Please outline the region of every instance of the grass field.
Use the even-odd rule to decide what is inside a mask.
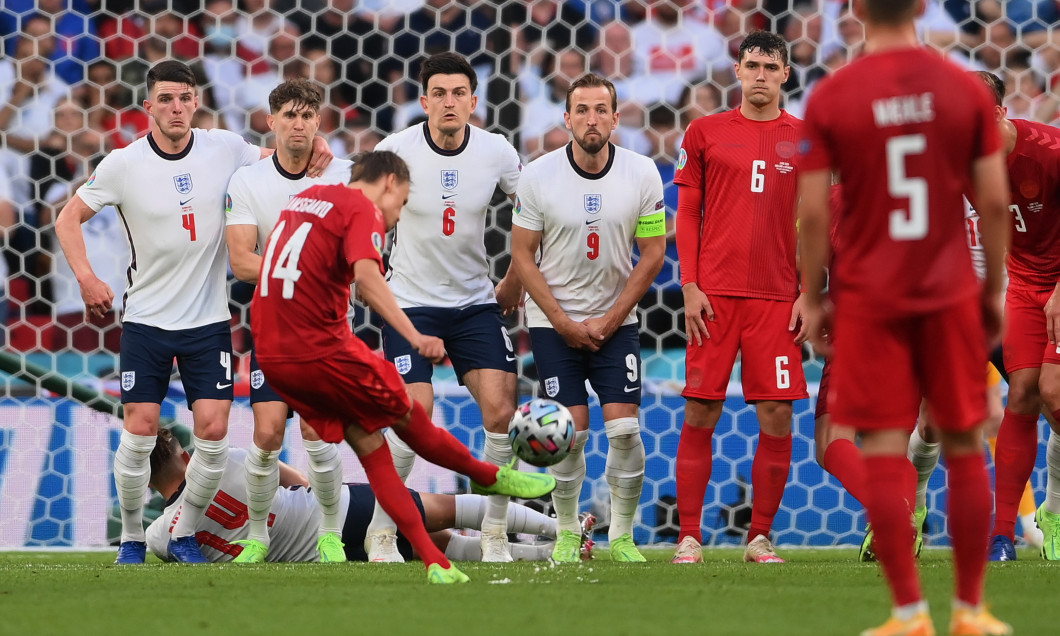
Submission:
[[[850,635],[886,619],[889,603],[878,565],[854,563],[855,550],[787,550],[788,564],[773,566],[743,564],[737,549],[706,550],[703,566],[670,566],[670,550],[652,550],[647,565],[611,564],[604,549],[596,562],[568,567],[551,567],[548,563],[460,564],[472,578],[471,584],[451,587],[428,586],[421,562],[401,565],[268,564],[259,566],[184,566],[154,562],[142,567],[114,567],[110,552],[82,553],[62,552],[0,553],[0,634],[150,635],[187,634],[273,634],[468,635],[481,634],[511,636],[564,634],[618,636],[695,635]],[[1018,635],[1055,635],[1060,614],[1060,568],[1022,550],[1019,561],[989,566],[988,599],[996,614],[1013,624]],[[948,624],[952,576],[948,550],[925,550],[920,568],[937,627],[943,635]]]

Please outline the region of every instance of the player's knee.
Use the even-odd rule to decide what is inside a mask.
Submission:
[[[282,446],[284,439],[284,428],[263,428],[254,432],[254,443],[259,449],[266,450],[279,450]]]
[[[1037,412],[1039,410],[1042,397],[1037,383],[1025,383],[1017,382],[1010,385],[1008,400],[1008,409],[1016,413],[1029,414]]]
[[[1039,393],[1041,401],[1049,412],[1054,412],[1060,408],[1060,377],[1047,376],[1043,374],[1039,383]]]
[[[227,435],[228,423],[226,418],[205,418],[204,420],[195,423],[195,436],[204,440],[218,441],[224,439]]]
[[[686,403],[684,425],[699,428],[714,428],[720,419],[723,409],[723,402],[720,400],[709,400],[689,399]]]
[[[484,416],[484,426],[489,432],[496,433],[507,433],[509,424],[515,413],[515,409],[514,405],[505,403],[489,407],[488,411]]]

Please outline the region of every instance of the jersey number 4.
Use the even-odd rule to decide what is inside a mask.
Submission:
[[[277,225],[271,236],[265,253],[263,271],[259,284],[260,294],[263,298],[269,295],[271,279],[283,280],[282,296],[285,300],[293,298],[296,283],[303,273],[297,268],[300,256],[309,232],[312,228],[312,222],[304,222],[297,228],[279,251],[274,268],[273,259],[276,254],[277,245],[284,231],[286,224],[285,219]]]

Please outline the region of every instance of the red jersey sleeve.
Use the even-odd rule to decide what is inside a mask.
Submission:
[[[385,238],[385,227],[381,213],[376,206],[359,191],[350,191],[349,214],[344,217],[345,225],[343,235],[342,248],[347,264],[352,268],[357,261],[368,259],[374,260],[378,263],[381,273],[385,273],[383,266],[382,254]]]
[[[703,130],[705,122],[704,118],[698,118],[691,123],[685,133],[675,170],[674,183],[681,186],[688,186],[702,190],[704,187],[703,178],[705,166],[705,154],[706,140]]]

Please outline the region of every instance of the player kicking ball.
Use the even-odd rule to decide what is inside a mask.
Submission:
[[[508,466],[500,467],[474,459],[467,448],[448,432],[433,425],[420,403],[410,401],[395,365],[379,358],[352,333],[346,318],[351,284],[356,281],[360,297],[424,357],[437,362],[445,355],[441,339],[420,334],[398,306],[383,277],[382,253],[386,231],[394,227],[408,198],[410,186],[408,165],[392,151],[367,152],[356,158],[349,186],[315,186],[290,199],[268,241],[252,306],[252,331],[261,368],[279,395],[307,420],[324,441],[334,443],[345,439],[360,459],[377,499],[427,565],[429,583],[460,583],[468,580],[431,541],[410,495],[396,472],[382,430],[389,427],[419,455],[431,463],[468,475],[476,492],[536,499],[555,489],[555,479],[545,474],[520,473]]]

